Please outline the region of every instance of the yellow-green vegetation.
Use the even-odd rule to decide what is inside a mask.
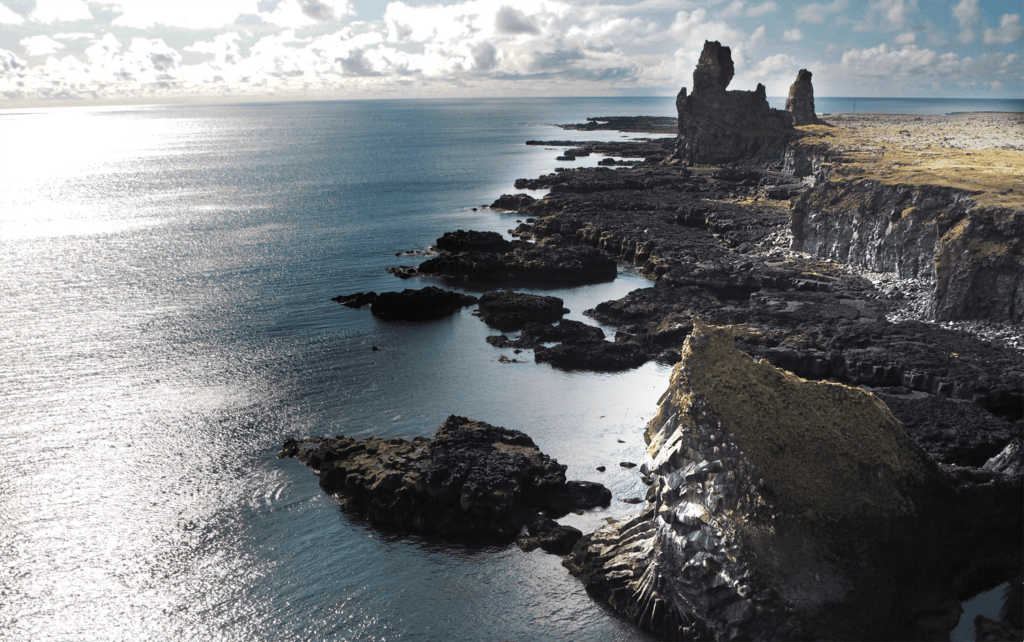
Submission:
[[[776,494],[782,507],[813,520],[863,519],[904,513],[912,509],[901,488],[924,475],[927,455],[910,441],[900,423],[880,400],[863,390],[833,383],[808,381],[743,354],[735,348],[733,327],[708,327],[695,318],[694,329],[683,348],[683,359],[673,376],[672,412],[678,412],[685,430],[716,421],[758,467],[767,487]],[[702,409],[711,413],[707,416],[699,416]]]
[[[831,125],[808,125],[797,128],[805,135],[794,144],[801,146],[827,145],[840,157],[832,174],[833,181],[860,177],[878,180],[886,184],[941,185],[976,193],[973,199],[981,206],[1024,207],[1024,153],[1020,140],[1024,133],[1024,118],[1019,114],[986,114],[983,118],[977,115],[931,116],[888,116],[878,115],[844,116],[829,120]]]

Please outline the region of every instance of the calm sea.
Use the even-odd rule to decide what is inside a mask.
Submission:
[[[425,280],[399,281],[383,269],[416,261],[395,254],[425,248],[446,230],[506,230],[516,216],[475,208],[512,189],[513,180],[550,172],[560,151],[523,145],[527,139],[621,139],[616,132],[564,132],[548,125],[604,115],[675,115],[672,98],[345,102],[0,111],[0,440],[0,630],[8,640],[640,640],[648,638],[589,597],[553,556],[506,547],[472,548],[380,532],[342,513],[302,465],[273,456],[285,437],[319,435],[429,436],[452,413],[524,431],[568,468],[568,477],[601,481],[616,495],[611,508],[564,520],[587,530],[635,508],[618,500],[645,492],[636,475],[616,463],[643,459],[642,431],[667,383],[669,368],[653,364],[615,375],[566,373],[533,363],[505,364],[484,339],[491,331],[468,310],[429,324],[387,323],[330,301],[337,294],[428,286]],[[648,283],[625,268],[614,282],[581,288],[533,290],[563,297],[577,320],[585,309]]]

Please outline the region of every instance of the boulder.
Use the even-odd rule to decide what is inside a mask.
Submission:
[[[819,120],[816,115],[814,104],[813,89],[811,81],[812,73],[805,69],[800,69],[796,79],[790,88],[786,104],[786,111],[792,115],[794,125],[799,126],[813,124],[819,124]]]
[[[469,280],[487,282],[513,281],[538,283],[594,283],[612,280],[617,276],[615,259],[593,247],[531,247],[522,248],[503,254],[470,251],[460,252],[444,252],[439,256],[428,260],[419,266],[419,273],[441,276],[460,277]]]
[[[1020,569],[1024,494],[1022,479],[987,470],[939,465],[910,439],[884,403],[865,390],[827,382],[810,382],[740,353],[734,346],[735,328],[707,326],[696,319],[658,410],[645,432],[649,458],[640,469],[652,479],[647,505],[635,516],[612,522],[580,540],[563,563],[595,594],[660,638],[714,640],[769,639],[945,639],[959,619],[964,587],[1008,579]]]
[[[570,511],[609,505],[612,494],[601,485],[588,482],[566,482],[565,467],[543,453],[525,433],[453,415],[438,429],[433,440],[421,437],[408,441],[400,438],[359,440],[340,435],[333,439],[287,440],[277,457],[295,457],[320,475],[320,486],[346,510],[360,516],[377,526],[445,537],[512,542],[536,513],[544,512],[548,518],[558,518]]]
[[[344,306],[357,309],[373,303],[377,296],[376,292],[371,291],[369,292],[361,292],[350,295],[341,295],[331,299]]]
[[[455,252],[468,251],[505,253],[514,248],[511,242],[503,238],[501,234],[494,232],[466,231],[458,230],[454,232],[447,232],[437,239],[435,248],[439,251]]]
[[[450,315],[459,309],[477,302],[476,297],[446,290],[432,286],[417,290],[407,288],[401,292],[387,292],[376,295],[371,305],[371,313],[383,319],[391,321],[401,320],[408,321],[428,320]]]
[[[676,100],[679,130],[677,154],[679,158],[695,163],[722,163],[754,158],[782,159],[787,144],[796,135],[790,113],[773,109],[768,105],[764,85],[758,84],[755,91],[726,91],[734,73],[731,50],[717,42],[706,41],[693,76],[693,91],[689,96],[685,87],[680,90]]]
[[[497,209],[514,211],[528,206],[534,203],[536,199],[524,193],[514,194],[516,195],[503,194],[490,205],[491,209]]]
[[[479,298],[479,315],[485,323],[500,330],[517,330],[529,323],[550,323],[558,320],[569,310],[563,306],[562,298],[536,295],[511,291],[488,292]]]

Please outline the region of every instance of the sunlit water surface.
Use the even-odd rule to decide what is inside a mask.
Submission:
[[[514,179],[550,172],[557,152],[523,145],[530,138],[613,139],[622,134],[565,132],[547,125],[598,115],[672,115],[671,99],[367,102],[0,112],[0,300],[0,637],[12,640],[563,640],[645,639],[634,628],[591,599],[552,555],[509,547],[471,548],[382,533],[342,513],[302,465],[274,457],[284,437],[322,434],[430,436],[450,413],[525,431],[576,478],[601,480],[617,495],[611,508],[569,521],[587,529],[634,508],[617,500],[644,493],[635,473],[616,464],[643,457],[641,432],[667,382],[667,368],[653,365],[616,375],[570,374],[532,363],[502,364],[484,338],[493,333],[468,310],[430,324],[387,323],[329,300],[340,293],[428,286],[425,280],[399,281],[383,270],[404,260],[396,252],[424,249],[446,230],[512,228],[515,215],[473,209],[512,189]],[[648,283],[626,271],[610,284],[545,292],[564,297],[575,319],[588,308]]]
[[[648,638],[589,597],[552,555],[509,547],[471,548],[380,532],[341,512],[302,465],[273,456],[285,437],[319,435],[430,436],[450,413],[525,431],[576,478],[605,482],[616,496],[610,508],[562,520],[587,530],[635,508],[618,500],[643,494],[637,475],[616,463],[643,459],[642,430],[667,382],[669,369],[653,364],[615,375],[564,373],[484,343],[491,331],[467,310],[428,324],[387,323],[330,301],[336,294],[426,286],[426,280],[398,281],[383,269],[416,260],[394,254],[425,248],[446,230],[504,230],[515,225],[515,215],[473,209],[512,189],[513,179],[551,172],[560,151],[522,145],[528,139],[615,140],[622,133],[561,131],[548,125],[604,115],[675,115],[672,99],[406,101],[0,111],[0,379],[0,638],[12,640],[640,640]],[[563,297],[577,320],[586,309],[649,283],[625,270],[614,282],[581,288],[534,290]],[[501,354],[531,363],[499,364]]]

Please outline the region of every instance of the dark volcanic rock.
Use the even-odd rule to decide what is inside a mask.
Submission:
[[[528,536],[518,538],[517,545],[524,551],[531,551],[539,547],[548,552],[562,556],[568,554],[576,543],[583,535],[581,531],[573,527],[559,524],[554,520],[541,513],[527,524]]]
[[[352,308],[358,309],[365,305],[372,304],[377,297],[377,292],[361,292],[350,295],[340,295],[331,299],[342,305]]]
[[[463,307],[477,303],[476,297],[445,290],[433,286],[429,286],[419,290],[407,289],[400,292],[387,292],[377,295],[370,306],[372,314],[386,320],[404,320],[413,321],[433,319],[449,315]]]
[[[490,205],[492,209],[512,210],[513,211],[530,205],[534,203],[535,199],[529,195],[520,193],[513,195],[503,194]]]
[[[508,291],[486,293],[479,298],[479,315],[485,323],[500,330],[517,330],[529,323],[550,323],[558,320],[569,310],[563,306],[563,302],[561,298]]]
[[[864,390],[831,383],[805,381],[740,353],[733,346],[734,329],[712,329],[697,321],[646,436],[650,461],[641,468],[653,478],[647,506],[639,514],[612,523],[581,539],[563,563],[598,597],[660,638],[713,640],[944,639],[959,620],[962,586],[1008,579],[1020,572],[1024,518],[1024,479],[973,468],[941,467],[911,440],[883,403]]]
[[[586,123],[580,124],[566,124],[558,125],[561,129],[583,131],[608,130],[624,132],[667,133],[675,134],[677,130],[677,119],[670,117],[661,117],[640,116],[636,117],[588,117]]]
[[[421,264],[419,268],[419,273],[441,276],[454,276],[476,281],[489,282],[511,281],[553,283],[593,283],[612,280],[616,277],[616,264],[613,258],[593,248],[585,247],[532,247],[528,249],[521,248],[504,254],[477,252],[444,253]]]
[[[600,341],[596,342],[564,343],[549,348],[537,347],[534,351],[536,362],[549,364],[559,369],[570,370],[605,371],[610,372],[636,368],[650,360],[650,355],[640,346],[634,343],[615,343]]]
[[[693,76],[693,92],[688,97],[686,87],[682,88],[677,97],[679,136],[678,155],[683,159],[699,163],[721,163],[754,158],[782,158],[786,145],[795,135],[790,114],[772,108],[768,105],[764,85],[758,84],[754,92],[726,90],[734,74],[731,50],[717,42],[706,42]]]
[[[805,69],[800,69],[796,79],[790,88],[785,110],[792,114],[794,126],[799,126],[811,124],[816,124],[820,122],[816,115],[813,96],[812,73]]]
[[[608,504],[612,495],[602,486],[588,482],[566,482],[563,465],[543,454],[529,437],[523,433],[452,415],[438,430],[433,440],[420,437],[408,442],[399,438],[358,440],[342,436],[306,441],[286,440],[278,457],[296,457],[320,475],[320,484],[344,509],[364,517],[376,526],[449,537],[512,541],[531,517],[542,511],[554,518],[570,511]]]
[[[1020,426],[990,413],[968,400],[956,400],[901,388],[875,389],[875,394],[888,406],[904,426],[908,434],[938,461],[944,463],[980,467],[998,454],[1015,438],[1021,439]]]
[[[456,232],[448,232],[436,240],[436,247],[438,251],[454,252],[469,251],[504,253],[513,250],[512,242],[506,240],[498,232],[486,232],[457,230]]]

